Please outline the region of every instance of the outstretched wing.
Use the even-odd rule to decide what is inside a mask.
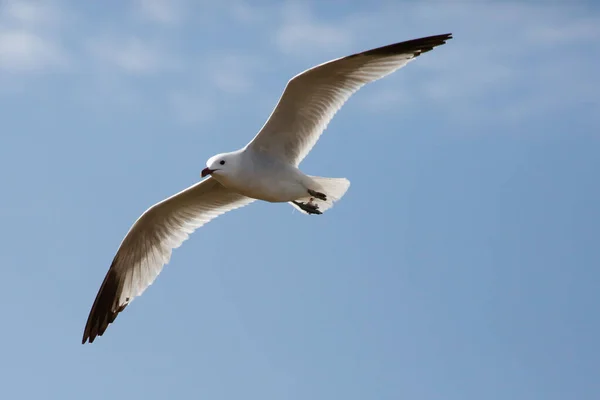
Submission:
[[[107,328],[132,300],[141,294],[158,276],[164,265],[168,263],[173,249],[179,247],[193,231],[225,212],[250,204],[254,200],[230,191],[212,178],[208,178],[150,207],[133,225],[123,240],[116,254],[92,306],[84,331],[82,343],[88,340],[91,344],[97,336],[101,336]]]
[[[310,151],[334,115],[353,94],[364,85],[384,77],[402,67],[419,55],[445,43],[452,38],[451,34],[444,34],[397,43],[330,61],[307,70],[296,76],[289,81],[276,107],[267,121],[260,131],[248,145],[255,151],[263,152],[297,166]]]

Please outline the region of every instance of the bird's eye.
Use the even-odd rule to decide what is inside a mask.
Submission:
[[[220,165],[224,165],[225,163],[224,159],[223,161],[222,159],[220,162]]]

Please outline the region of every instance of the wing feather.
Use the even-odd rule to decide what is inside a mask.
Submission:
[[[118,315],[136,297],[141,295],[147,287],[151,285],[163,268],[169,262],[173,249],[178,247],[198,228],[225,212],[250,204],[255,200],[230,191],[212,178],[208,178],[149,208],[133,225],[123,240],[116,254],[101,286],[91,309],[84,331],[82,343],[88,342],[92,343],[97,336],[101,336]]]
[[[364,85],[384,77],[399,69],[421,54],[443,44],[451,37],[451,33],[406,41],[366,51],[330,61],[307,70],[293,77],[288,83],[277,105],[263,127],[248,145],[253,149],[297,166],[311,150],[335,114],[352,95]]]

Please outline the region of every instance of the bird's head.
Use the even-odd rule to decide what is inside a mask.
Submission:
[[[201,177],[203,178],[209,175],[213,175],[216,178],[222,177],[226,177],[234,171],[237,165],[238,158],[236,153],[223,153],[222,154],[218,154],[208,159],[207,164],[206,162],[207,167],[203,169],[201,173]]]

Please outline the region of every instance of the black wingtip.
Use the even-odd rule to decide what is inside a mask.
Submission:
[[[121,288],[121,281],[118,275],[111,266],[99,290],[88,317],[84,331],[82,341],[83,345],[88,341],[92,344],[97,336],[102,336],[109,324],[113,322],[119,313],[124,310],[127,304],[120,306],[116,306],[117,299]]]
[[[445,44],[447,40],[453,39],[452,33],[443,34],[419,38],[384,46],[353,55],[358,56],[368,55],[366,56],[378,55],[383,56],[388,55],[412,53],[416,56],[429,51],[438,46]]]

